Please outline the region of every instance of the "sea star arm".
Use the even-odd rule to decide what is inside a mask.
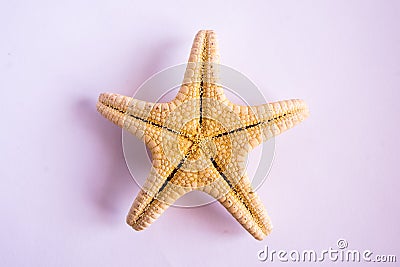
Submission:
[[[225,100],[225,96],[222,88],[217,85],[218,75],[218,69],[220,57],[218,50],[218,46],[215,32],[210,30],[202,30],[197,33],[192,46],[182,85],[175,100],[174,100],[178,106],[182,102],[192,99],[199,99],[201,102],[203,98],[214,98],[218,100]]]
[[[251,185],[246,173],[246,157],[251,147],[246,138],[246,131],[238,132],[233,135],[225,135],[213,141],[214,146],[210,147],[210,143],[204,144],[201,148],[205,156],[208,157],[210,162],[209,167],[211,170],[212,182],[201,188],[199,188],[218,200],[236,219],[249,233],[259,240],[263,239],[271,231],[272,227],[266,212],[264,206],[257,195],[252,189]]]
[[[225,170],[217,163],[215,159],[211,158],[214,169],[215,180],[211,187],[210,185],[203,188],[201,190],[209,194],[220,202],[227,210],[252,236],[258,240],[261,240],[272,231],[272,226],[263,204],[257,194],[253,190],[246,173],[243,173],[234,166],[236,164],[229,164]]]
[[[169,112],[177,107],[170,103],[152,103],[113,93],[101,93],[97,105],[97,109],[103,116],[122,128],[127,130],[141,140],[145,141],[146,145],[151,149],[155,146],[155,140],[151,137],[152,133],[164,130],[177,135],[185,136],[185,134],[179,130],[165,125],[165,119]]]
[[[265,141],[274,137],[284,132],[298,124],[304,120],[309,116],[309,111],[305,101],[298,99],[293,99],[289,100],[285,100],[266,104],[257,106],[252,106],[248,107],[249,111],[248,114],[255,113],[255,120],[249,124],[247,124],[248,128],[247,131],[250,143],[253,148]]]
[[[154,164],[150,174],[141,190],[133,203],[127,216],[127,223],[136,230],[142,230],[149,226],[153,222],[172,204],[183,195],[192,189],[189,187],[178,186],[175,181],[183,178],[184,176],[181,170],[187,158],[186,156],[173,166],[166,160],[160,160],[160,164]]]
[[[307,105],[303,100],[295,99],[286,100],[255,106],[242,106],[231,104],[233,112],[240,118],[241,124],[240,126],[236,126],[223,132],[217,133],[212,136],[213,140],[225,136],[236,135],[239,133],[246,132],[248,141],[252,148],[254,148],[263,142],[276,136],[293,127],[306,119],[309,115],[309,111]]]

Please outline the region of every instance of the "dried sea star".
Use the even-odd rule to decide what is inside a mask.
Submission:
[[[219,59],[216,37],[214,31],[202,30],[195,36],[183,82],[175,99],[167,103],[151,103],[112,93],[102,93],[96,107],[103,116],[145,142],[152,155],[152,169],[143,187],[134,202],[127,217],[127,223],[137,230],[144,229],[160,216],[165,209],[185,193],[194,190],[204,191],[219,201],[251,235],[260,240],[270,233],[272,227],[263,205],[258,196],[252,189],[245,171],[246,156],[253,148],[304,120],[308,115],[307,105],[301,100],[286,100],[252,107],[233,104],[225,96],[222,88],[217,83],[217,66]]]

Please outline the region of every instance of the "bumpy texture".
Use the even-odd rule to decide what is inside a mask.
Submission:
[[[180,197],[191,190],[200,190],[209,194],[220,202],[251,235],[260,240],[270,233],[272,227],[263,205],[256,193],[252,189],[245,171],[246,156],[253,148],[299,123],[308,116],[307,105],[301,100],[288,100],[251,107],[235,105],[226,98],[222,89],[217,83],[217,75],[219,59],[216,37],[214,31],[200,31],[195,38],[182,85],[175,99],[168,103],[151,103],[116,94],[106,93],[100,95],[97,108],[102,115],[117,125],[127,130],[138,138],[144,141],[152,154],[152,169],[142,189],[133,204],[127,217],[127,223],[137,230],[144,229],[160,216],[165,209]]]

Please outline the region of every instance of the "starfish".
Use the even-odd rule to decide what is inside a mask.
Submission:
[[[247,155],[253,148],[299,123],[308,116],[308,110],[304,101],[296,99],[282,101],[255,106],[236,105],[227,99],[222,88],[218,83],[217,73],[219,57],[215,31],[200,30],[195,37],[182,84],[175,98],[169,103],[152,103],[113,93],[101,93],[96,109],[106,118],[145,142],[152,155],[152,166],[149,176],[132,205],[127,218],[127,223],[136,230],[145,229],[154,221],[175,201],[183,195],[193,190],[203,191],[219,201],[254,238],[261,240],[271,232],[272,226],[263,204],[252,188],[245,169]]]

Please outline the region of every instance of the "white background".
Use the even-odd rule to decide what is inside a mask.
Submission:
[[[400,30],[400,5],[398,1],[264,1],[247,3],[240,1],[221,2],[205,1],[1,1],[0,6],[0,85],[2,97],[0,221],[0,266],[153,266],[231,266],[272,265],[257,260],[257,252],[265,247],[277,250],[336,248],[336,240],[346,238],[350,249],[369,249],[378,254],[399,254],[399,181],[398,166],[400,142],[399,138]],[[121,130],[97,114],[95,106],[99,93],[107,91],[130,95],[151,75],[169,66],[183,63],[187,60],[194,35],[201,29],[213,29],[218,33],[222,63],[239,70],[250,78],[270,100],[302,98],[309,104],[311,115],[307,121],[276,139],[276,158],[267,181],[258,192],[266,206],[274,225],[273,233],[263,241],[255,241],[218,203],[197,209],[171,208],[147,230],[135,233],[125,222],[125,217],[138,189],[130,176],[122,154]],[[309,262],[296,265],[310,266]]]

